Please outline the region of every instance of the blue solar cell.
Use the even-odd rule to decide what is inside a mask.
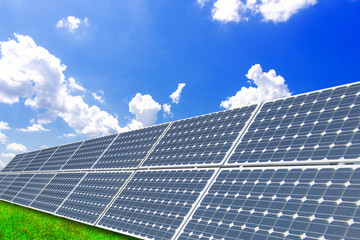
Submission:
[[[89,223],[95,223],[95,222],[128,178],[132,172],[103,172],[101,173],[88,173],[84,179],[79,184],[62,205],[56,213],[60,215],[65,216],[72,219]]]
[[[143,128],[138,130],[120,133],[118,137],[106,152],[96,164],[93,168],[96,169],[106,169],[129,168],[136,168],[144,158],[156,141],[164,131],[169,124],[163,124],[152,127],[147,128]]]
[[[40,151],[39,149],[38,151],[28,152],[18,163],[12,170],[12,172],[19,172],[24,171],[24,170],[33,159],[37,156]]]
[[[358,182],[360,167],[353,166],[351,167],[333,167],[313,168],[309,167],[271,168],[262,169],[258,168],[239,170],[241,169],[223,169],[215,180],[189,220],[184,227],[178,239],[201,239],[205,236],[209,239],[240,239],[246,235],[254,239],[263,239],[277,234],[285,239],[307,238],[345,239],[347,235],[352,240],[360,219],[359,203],[360,195]]]
[[[27,153],[22,153],[24,154],[19,154],[14,157],[5,167],[2,171],[3,172],[11,172],[12,170],[18,163],[26,154]]]
[[[31,204],[30,206],[37,209],[49,212],[55,212],[60,205],[63,201],[74,188],[86,173],[57,173],[56,175],[49,183],[41,192]]]
[[[12,200],[19,192],[23,187],[33,176],[33,174],[21,174],[17,176],[17,177],[0,196],[0,198],[8,201],[12,201]]]
[[[86,140],[79,148],[75,153],[65,164],[62,168],[62,170],[79,169],[90,169],[96,161],[106,149],[112,141],[116,136],[118,134],[114,134],[114,135],[107,136],[94,139]]]
[[[13,202],[26,206],[28,206],[35,198],[46,185],[52,178],[55,174],[35,174],[33,178],[31,178],[29,182],[22,188],[13,200]]]
[[[236,148],[234,153],[227,162],[231,164],[264,163],[270,162],[275,163],[285,162],[321,160],[329,160],[333,161],[346,159],[353,160],[360,157],[360,141],[357,133],[360,125],[360,103],[355,100],[358,96],[358,92],[353,90],[358,88],[358,83],[347,86],[343,86],[333,89],[325,90],[280,100],[265,103]]]
[[[143,238],[166,239],[170,239],[183,221],[186,216],[213,174],[215,170],[166,170],[162,171],[138,171],[133,177],[102,218],[97,226],[105,227],[113,230],[138,236]]]
[[[19,174],[9,174],[5,176],[0,183],[0,195],[4,192],[15,179],[18,175]]]
[[[41,151],[29,164],[24,170],[25,171],[38,171],[46,162],[52,154],[56,151],[58,147],[52,147],[54,148],[49,148],[41,150]]]
[[[41,168],[40,171],[55,171],[61,169],[67,160],[71,157],[81,144],[83,142],[78,142],[74,143],[60,146],[55,152],[45,163]]]
[[[165,135],[142,165],[143,167],[154,166],[189,165],[214,164],[222,162],[226,154],[255,109],[257,105],[210,114],[174,122]]]

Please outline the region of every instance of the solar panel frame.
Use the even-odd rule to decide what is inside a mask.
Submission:
[[[266,129],[272,130],[266,124],[259,131],[254,132],[252,136],[250,130],[253,127],[256,131],[258,123],[255,122],[257,118],[261,117],[264,113],[263,109],[269,108],[272,104],[276,106],[277,103],[280,109],[281,104],[286,106],[294,103],[294,101],[300,102],[305,100],[305,104],[299,105],[297,110],[291,114],[298,112],[301,107],[307,106],[307,101],[311,102],[317,95],[320,101],[315,101],[315,105],[323,100],[320,99],[330,99],[330,95],[338,97],[341,93],[344,97],[341,99],[346,99],[346,97],[357,92],[356,95],[358,111],[352,113],[352,116],[359,119],[355,120],[348,119],[347,126],[343,125],[343,127],[356,129],[356,125],[358,130],[354,132],[354,136],[352,140],[354,147],[360,147],[360,130],[359,132],[360,124],[360,101],[359,90],[354,91],[353,89],[359,88],[360,82],[356,82],[343,85],[296,95],[290,97],[282,98],[267,102],[263,102],[259,111],[251,122],[244,131],[245,133],[237,144],[229,159],[225,160],[224,166],[250,166],[273,165],[275,166],[280,165],[292,165],[315,164],[333,164],[338,162],[345,163],[353,163],[360,160],[360,156],[352,159],[345,159],[344,157],[337,159],[305,160],[283,161],[285,160],[275,161],[269,161],[273,156],[270,151],[265,148],[264,152],[261,152],[257,149],[263,149],[265,145],[263,146],[259,143],[263,140],[263,136],[267,137],[271,135],[265,136],[266,132],[261,136],[262,129],[268,130]],[[255,159],[259,155],[264,158],[268,154],[268,161],[242,162],[239,160],[235,160],[235,154],[242,154],[242,152],[248,153],[243,159],[249,158],[254,155]],[[296,134],[296,139],[292,142],[298,141],[300,145],[302,140],[304,145],[306,141],[316,141],[316,137],[314,134],[310,135],[311,139],[307,136],[301,136]],[[285,151],[279,151],[277,152],[279,156],[287,154],[295,154],[285,149]],[[271,120],[275,122],[274,126],[280,126],[279,124],[280,120],[277,120],[276,115],[268,117],[274,117]],[[270,149],[277,147],[276,142],[272,137],[269,144],[274,144],[273,146],[267,145],[266,147],[270,146]],[[318,154],[322,155],[322,145],[321,145],[313,151]],[[320,131],[322,126],[319,121],[315,121],[316,125],[313,126],[317,127],[316,131]],[[298,114],[297,116],[300,122],[305,120],[305,124],[301,127],[306,129],[307,125],[305,115],[301,121]],[[282,141],[286,141],[290,137],[285,137],[285,139],[280,139],[277,144],[280,145]],[[336,120],[331,122],[333,127],[338,127]],[[348,136],[346,136],[347,132],[345,132],[342,137],[344,142]],[[278,136],[284,136],[288,134],[287,132],[281,132]],[[290,124],[289,133],[294,125]],[[277,127],[275,131],[283,129],[281,128]],[[284,126],[288,124],[285,120]],[[245,150],[245,145],[249,149]],[[253,141],[249,141],[248,139],[253,139]],[[255,152],[249,152],[250,149]],[[257,133],[259,135],[254,138]],[[331,114],[330,118],[334,116]],[[331,134],[329,132],[326,136]],[[347,103],[343,103],[344,106]],[[324,113],[326,113],[326,109]],[[346,130],[349,131],[353,130]]]
[[[14,167],[19,163],[26,154],[27,153],[20,153],[22,154],[17,154],[4,168],[1,172],[11,172]],[[7,169],[10,168],[12,169]]]
[[[60,146],[55,146],[57,147],[54,147],[43,149],[38,153],[36,157],[34,157],[32,161],[28,164],[26,168],[24,168],[23,172],[27,172],[28,171],[30,172],[39,171],[41,168],[51,157],[57,150]]]
[[[76,152],[82,145],[85,141],[78,141],[80,142],[69,143],[71,144],[60,145],[58,148],[39,170],[40,171],[59,171],[67,162]]]
[[[266,214],[277,214],[275,209],[279,209],[278,219],[282,216],[292,215],[290,213],[282,214],[282,211],[294,213],[296,217],[294,219],[290,218],[286,220],[295,226],[297,217],[301,218],[304,213],[307,218],[307,214],[311,217],[311,221],[326,219],[327,213],[322,210],[328,209],[326,203],[337,202],[338,206],[343,203],[342,207],[348,203],[352,204],[352,214],[358,214],[353,216],[349,213],[345,213],[345,215],[333,215],[334,219],[329,222],[335,221],[337,223],[342,221],[346,218],[350,225],[343,236],[346,237],[352,225],[354,228],[356,224],[360,224],[360,193],[360,165],[328,165],[316,166],[312,165],[304,166],[270,166],[266,168],[260,167],[228,167],[222,168],[214,179],[210,186],[200,199],[196,208],[187,219],[179,233],[174,239],[199,239],[203,237],[207,239],[211,236],[215,239],[225,238],[226,239],[239,239],[239,236],[231,238],[228,235],[214,236],[216,230],[213,229],[211,234],[205,231],[206,226],[198,226],[193,223],[204,221],[209,224],[217,221],[208,222],[208,220],[216,216],[222,219],[219,223],[222,224],[229,224],[230,228],[238,225],[230,222],[235,221],[236,216],[230,216],[231,214],[240,214],[242,213],[249,217],[245,221],[254,221],[255,219],[256,209],[261,207],[260,203],[260,199],[269,198],[268,212],[265,205],[260,212],[265,209]],[[292,200],[296,200],[299,199],[304,199],[309,202],[306,204],[300,204],[300,208],[304,208],[312,201],[316,201],[318,205],[311,215],[310,212],[298,210],[289,203]],[[301,192],[302,187],[298,187],[295,193],[295,187],[289,192],[283,192],[283,191],[288,183],[291,189],[291,184],[299,185],[304,184],[310,184],[309,190]],[[232,184],[223,185],[223,184],[232,179],[229,175],[236,176],[242,175],[237,182],[243,182],[241,190],[231,182]],[[225,186],[227,190],[221,193],[218,200],[211,202],[206,197],[210,195],[216,196],[217,190]],[[222,214],[215,212],[214,215],[205,216],[206,212],[208,208],[204,205],[210,206],[209,208],[217,210],[222,208],[226,211]],[[185,234],[185,229],[189,224],[192,230],[198,227],[198,232],[194,235]],[[269,194],[264,191],[267,188],[271,189],[270,184],[275,184],[279,185],[277,191],[275,185],[272,193],[275,198],[271,198]],[[241,212],[238,211],[230,213],[228,212],[236,208],[225,209],[229,204],[235,206],[240,205]],[[296,231],[300,231],[295,228],[291,230],[287,239],[292,239],[296,235]],[[263,231],[260,228],[244,226],[246,227],[237,230],[239,235],[247,228],[259,229],[256,231]],[[321,236],[315,237],[313,236],[321,233],[318,232],[311,232],[307,239],[317,239]],[[194,216],[198,211],[205,211],[199,221]],[[273,180],[269,183],[260,179],[263,175]],[[229,170],[226,177],[220,179],[221,173]],[[278,238],[265,238],[268,239],[284,239],[284,235],[279,234]],[[255,238],[256,236],[249,235],[247,239],[266,239],[264,238]],[[248,224],[249,226],[258,224],[259,227],[261,223],[255,221]],[[333,175],[329,176],[331,180],[327,179],[330,171],[326,170],[334,170]],[[270,204],[277,204],[278,208],[271,209]],[[354,171],[349,175],[345,175],[349,168]],[[322,192],[318,193],[313,190],[316,189],[321,189],[326,188]],[[245,200],[237,202],[238,197],[246,198]],[[228,195],[230,199],[235,195],[235,200],[228,199],[228,201],[225,199]],[[341,191],[337,186],[343,184],[344,187]],[[280,199],[284,198],[284,202],[279,202],[276,198]],[[330,239],[341,239],[338,235]],[[199,234],[202,230],[206,233],[205,235]],[[304,171],[300,174],[295,170],[301,170]],[[289,197],[283,198],[286,194],[293,197]],[[350,240],[354,240],[357,238],[345,238]],[[259,217],[265,217],[264,214],[260,214]],[[348,186],[353,186],[353,188],[349,190]],[[269,176],[271,170],[275,171]],[[345,206],[348,211],[350,206]],[[229,214],[229,219],[224,218]],[[356,217],[356,221],[350,220]],[[237,192],[244,192],[238,195]],[[246,175],[245,171],[250,171]],[[301,198],[301,196],[306,196],[306,198]],[[339,198],[342,201],[335,200]],[[317,170],[317,172],[312,171],[310,170]],[[245,196],[248,191],[250,193]],[[259,199],[256,203],[256,198]],[[335,214],[335,209],[332,214]],[[181,237],[182,233],[185,236]],[[314,176],[310,177],[312,173]],[[252,180],[257,179],[256,182]],[[248,206],[244,204],[249,203]],[[250,218],[252,215],[254,219]],[[248,180],[251,175],[250,181]],[[353,191],[357,188],[356,192]],[[254,205],[251,205],[252,201]],[[230,230],[226,232],[228,234]],[[324,236],[326,235],[324,231]],[[214,225],[221,226],[216,224]]]
[[[54,214],[54,215],[72,220],[94,226],[103,213],[118,195],[119,191],[123,189],[124,185],[126,185],[129,179],[135,171],[104,171],[100,172],[88,172],[84,178],[79,183],[67,197],[57,209]],[[84,195],[86,191],[85,189],[89,189],[88,186],[90,186],[82,184],[87,181],[89,183],[94,176],[90,176],[90,175],[113,174],[113,175],[118,174],[124,174],[126,173],[128,174],[124,180],[118,188],[117,188],[112,196],[106,204],[102,210],[93,221],[87,221],[82,219],[67,215],[61,211],[66,207],[64,207],[67,203],[75,200],[75,202],[78,201],[78,197],[83,193]],[[88,204],[92,206],[97,204],[94,200],[89,200]],[[107,195],[110,193],[101,192],[101,195]],[[78,207],[75,211],[80,210],[84,210]],[[92,197],[95,198],[97,197]]]
[[[108,170],[127,169],[131,170],[136,169],[146,160],[147,156],[151,153],[153,149],[162,138],[172,124],[172,123],[165,123],[157,125],[130,131],[119,133],[117,137],[113,141],[104,152],[93,165],[90,169],[99,170]],[[151,133],[154,128],[156,132],[157,127],[160,134],[153,137],[153,142],[149,143],[149,148],[141,139],[135,142],[136,151],[139,151],[139,148],[145,148],[147,149],[142,149],[143,153],[134,152],[134,145],[130,146],[132,145],[128,142],[135,140],[132,137],[132,135],[136,134],[142,137],[149,135],[147,132]],[[106,167],[107,162],[112,161],[114,162],[114,166],[110,166]],[[116,155],[117,153],[119,156],[119,161],[115,160],[116,157],[110,155]],[[133,158],[135,154],[139,155],[135,161]],[[124,148],[130,147],[131,146],[130,151],[124,150]],[[125,157],[124,155],[131,155]],[[127,165],[126,162],[130,162]]]
[[[258,108],[258,103],[253,105],[197,116],[172,122],[172,125],[156,146],[147,159],[140,165],[139,169],[175,168],[198,167],[196,166],[207,167],[214,167],[223,165],[228,153],[244,130],[255,114]],[[213,121],[219,121],[215,119],[224,117],[226,119],[233,115],[236,115],[228,122],[224,121],[216,127],[211,125]],[[175,136],[180,134],[178,129],[183,129],[183,132],[180,132],[184,137],[188,132],[196,134],[185,139],[186,143],[179,143],[184,140]],[[192,147],[194,156],[183,156],[182,152]],[[167,152],[171,149],[177,149],[176,155],[172,154],[170,158]],[[179,159],[196,159],[191,161],[194,163],[184,161]],[[225,128],[224,133],[220,133],[219,126]],[[208,131],[208,136],[202,136],[204,131]],[[200,124],[202,129],[194,130]],[[166,154],[168,160],[162,160]],[[205,159],[201,159],[203,155],[208,155]],[[217,137],[209,137],[210,133]],[[228,139],[221,139],[225,136]],[[201,160],[196,160],[197,157]],[[161,159],[157,160],[159,156]]]
[[[17,194],[30,180],[34,175],[35,174],[31,174],[27,173],[25,174],[19,174],[14,180],[0,196],[0,199],[5,200],[10,202],[14,199]]]
[[[145,239],[154,239],[143,235],[141,235],[113,228],[105,226],[102,222],[103,219],[107,218],[106,215],[107,213],[112,211],[111,208],[117,205],[117,200],[121,201],[119,197],[123,198],[124,191],[128,191],[129,188],[133,188],[132,185],[137,183],[133,183],[132,181],[143,181],[144,174],[151,173],[167,173],[171,172],[171,174],[185,172],[191,174],[201,173],[205,174],[211,174],[211,176],[207,179],[205,184],[201,191],[197,195],[189,210],[190,211],[212,180],[215,172],[215,170],[211,168],[202,168],[200,169],[178,169],[148,170],[137,170],[134,175],[124,187],[119,194],[118,198],[113,202],[106,212],[102,217],[95,225],[95,226],[115,232],[138,238]],[[189,214],[185,214],[183,218],[179,224],[177,228],[179,228],[187,215]],[[129,204],[133,203],[138,200],[132,199],[134,200],[130,200]],[[161,183],[158,183],[157,188],[162,188]],[[153,179],[157,179],[159,178],[153,175]],[[150,183],[153,181],[148,181],[144,180],[144,182]],[[155,238],[158,239],[169,239],[167,238]],[[167,181],[165,177],[162,182]],[[172,188],[168,184],[167,187]],[[178,200],[182,201],[180,197]],[[147,207],[144,204],[143,207]],[[169,176],[173,179],[174,177]],[[155,204],[157,200],[153,203]],[[174,234],[177,232],[175,230]],[[148,194],[143,191],[145,193],[143,194]],[[177,212],[178,214],[181,212]],[[159,210],[159,208],[156,209]],[[150,195],[153,196],[155,195]]]
[[[102,155],[114,140],[117,138],[118,134],[114,134],[92,139],[85,140],[77,150],[65,163],[60,170],[64,170],[73,171],[81,170],[90,169],[93,165]]]
[[[36,173],[28,182],[18,193],[13,199],[12,202],[13,203],[21,206],[30,207],[29,205],[33,202],[40,193],[55,176],[57,174],[53,173]],[[41,179],[40,177],[44,177],[42,176],[46,177]],[[37,185],[41,185],[38,188]],[[30,194],[30,198],[28,197]]]

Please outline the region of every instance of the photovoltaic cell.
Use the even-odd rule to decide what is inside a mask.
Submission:
[[[35,198],[46,185],[52,178],[55,174],[34,174],[36,175],[32,178],[30,180],[22,189],[18,194],[13,200],[13,202],[26,206],[28,206]]]
[[[169,124],[163,124],[157,126],[121,133],[111,146],[101,158],[94,167],[96,169],[104,169],[127,168],[136,168],[144,158],[156,141],[164,131]]]
[[[86,140],[75,153],[65,164],[62,169],[63,170],[76,169],[90,169],[95,162],[100,156],[116,136],[118,134],[114,134],[114,135],[107,136],[94,139]]]
[[[78,148],[82,142],[78,142],[74,143],[60,146],[52,156],[45,163],[41,168],[40,171],[55,171],[61,169],[62,167],[65,163]]]
[[[18,163],[26,154],[27,153],[22,153],[24,154],[19,154],[14,157],[5,167],[2,171],[3,172],[11,172],[12,170]]]
[[[41,151],[30,163],[24,170],[25,171],[38,171],[45,163],[54,152],[55,152],[58,147],[52,147],[54,148],[49,148],[41,150]]]
[[[204,164],[212,164],[221,163],[228,151],[255,109],[257,105],[214,113],[197,117],[174,122],[168,131],[155,148],[147,159],[142,165],[146,167],[151,166],[191,165]]]
[[[31,204],[30,206],[38,209],[50,212],[54,212],[68,195],[78,183],[85,174],[86,173],[58,173],[50,182]]]
[[[95,222],[128,178],[132,172],[103,172],[101,173],[88,173],[85,177],[71,194],[56,213],[57,214],[76,220],[78,220],[89,223],[95,223]]]
[[[10,201],[14,198],[23,187],[33,176],[33,174],[20,174],[9,186],[1,195],[0,198],[5,200]]]
[[[118,197],[107,211],[98,224],[99,226],[123,233],[150,239],[171,239],[175,232],[179,227],[185,217],[213,174],[214,170],[165,170],[163,171],[138,171],[122,191]]]
[[[36,151],[35,151],[27,153],[26,154],[18,163],[12,170],[12,172],[19,172],[23,171],[34,158],[40,151],[40,150]]]
[[[0,196],[8,187],[15,179],[18,175],[19,174],[9,174],[5,176],[2,180],[0,184]]]
[[[342,86],[334,89],[330,89],[278,100],[265,103],[239,144],[228,162],[241,164],[254,163],[285,162],[303,161],[326,160],[332,161],[346,159],[356,159],[360,157],[360,133],[359,129],[360,117],[360,98],[359,94],[360,86],[360,82],[349,86]]]
[[[218,176],[194,213],[191,219],[186,225],[178,239],[250,239],[254,240],[261,239],[358,239],[360,219],[360,210],[359,206],[360,194],[360,167],[348,167],[302,168],[297,167],[289,169],[284,168],[252,169],[223,169]]]

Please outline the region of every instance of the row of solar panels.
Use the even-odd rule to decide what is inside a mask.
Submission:
[[[41,173],[31,174],[27,173],[0,175],[0,199],[77,221],[129,235],[146,239],[265,239],[360,239],[360,165],[345,166],[269,167],[264,169],[259,167],[245,168],[218,168],[171,170],[145,170],[117,172],[103,172]]]
[[[204,115],[171,123],[84,141],[17,155],[3,170],[3,172],[24,172],[70,170],[93,169],[128,169],[160,167],[191,166],[236,165],[242,164],[247,165],[306,162],[343,161],[358,159],[360,155],[360,133],[359,129],[360,121],[360,82],[347,85],[273,101],[258,106],[256,105]],[[230,150],[232,155],[227,159]]]
[[[242,108],[215,113],[146,128],[18,155],[0,173],[0,199],[125,234],[148,239],[357,239],[360,234],[360,161],[360,82]],[[206,168],[196,169],[198,165]],[[349,164],[344,166],[333,164]]]

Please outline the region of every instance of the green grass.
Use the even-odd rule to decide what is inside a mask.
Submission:
[[[53,239],[80,240],[81,239],[88,240],[103,240],[107,239],[116,240],[126,240],[137,239],[131,237],[94,227],[44,213],[5,202],[0,201],[0,240],[11,240],[32,239],[37,240],[44,239],[48,240]]]

